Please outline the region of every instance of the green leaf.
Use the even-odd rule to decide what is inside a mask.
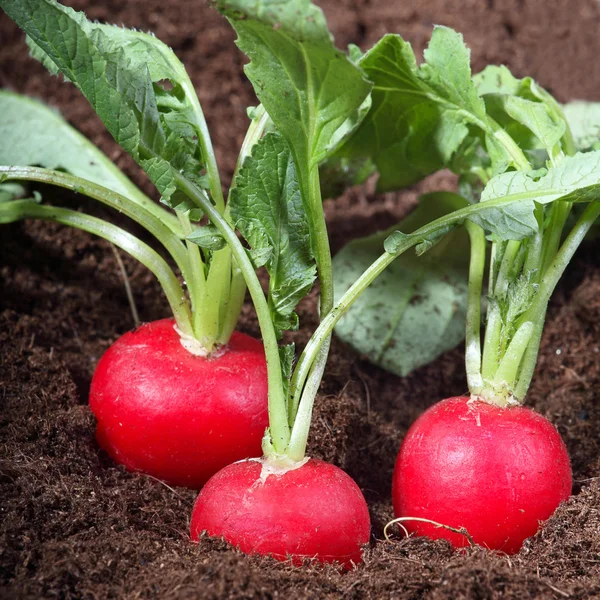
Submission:
[[[205,249],[213,251],[219,250],[225,247],[226,243],[223,237],[214,225],[209,224],[204,226],[199,227],[186,237],[187,240],[192,242]]]
[[[249,243],[253,251],[268,250],[269,255],[265,265],[269,275],[269,304],[274,324],[279,336],[284,329],[297,329],[298,320],[294,310],[300,299],[305,296],[313,285],[316,275],[316,269],[310,248],[310,236],[291,151],[282,136],[271,132],[254,146],[251,156],[246,159],[235,180],[229,205],[234,223]]]
[[[284,391],[284,397],[289,399],[289,388],[291,376],[292,375],[293,363],[295,356],[295,344],[292,343],[285,345],[279,347],[279,353],[281,364],[282,376]]]
[[[123,195],[128,195],[134,185],[125,176],[100,150],[67,123],[58,112],[36,100],[4,90],[0,90],[0,138],[3,142],[0,146],[0,164],[8,166],[41,166],[46,168],[65,171],[103,186]]]
[[[522,125],[528,128],[538,139],[550,155],[554,146],[560,141],[564,134],[566,129],[566,124],[564,120],[558,117],[543,104],[515,96],[508,96],[503,99],[504,108],[507,114]]]
[[[355,159],[336,156],[332,156],[322,163],[319,167],[322,197],[325,199],[330,198],[335,198],[341,195],[347,188],[358,185],[366,181],[372,174],[376,172],[376,167],[370,158],[355,158]]]
[[[549,94],[543,90],[530,76],[519,80],[511,74],[507,67],[490,65],[472,78],[479,94],[483,96],[487,111],[518,144],[525,151],[543,147],[549,155],[553,155],[553,147],[559,143],[566,130],[566,123]]]
[[[100,185],[128,198],[161,220],[177,235],[181,234],[180,224],[175,216],[163,209],[149,198],[134,184],[97,148],[88,140],[68,124],[58,112],[36,100],[4,90],[0,90],[0,114],[4,115],[0,123],[0,165],[9,166],[39,166],[49,169],[67,172],[75,176]]]
[[[586,153],[579,153],[572,157],[565,157],[557,167],[549,169],[530,172],[508,172],[492,178],[483,190],[481,198],[482,202],[502,197],[513,197],[517,200],[522,199],[524,204],[533,210],[533,202],[545,204],[558,200],[573,202],[587,202],[600,200],[600,150]]]
[[[115,139],[145,169],[167,203],[175,190],[174,173],[182,173],[202,187],[205,182],[199,175],[202,169],[201,130],[194,115],[197,101],[182,65],[168,47],[152,36],[116,27],[88,22],[85,16],[52,0],[2,0],[2,6],[9,16],[28,34],[33,56],[39,59],[53,72],[60,72],[83,93]],[[166,78],[171,82],[168,86],[161,85]]]
[[[263,266],[268,262],[271,257],[273,252],[273,248],[269,246],[265,246],[265,247],[253,249],[252,248],[247,250],[247,253],[251,261],[254,268],[258,269]]]
[[[467,217],[490,233],[495,239],[510,240],[520,240],[530,236],[538,230],[538,224],[534,215],[535,203],[546,204],[556,201],[581,202],[600,201],[600,151],[595,151],[564,158],[556,168],[525,172],[517,171],[504,173],[491,179],[481,194],[481,203],[501,198],[514,202],[502,208],[492,208]]]
[[[575,144],[578,150],[584,152],[592,150],[600,150],[600,102],[573,101],[568,103],[563,106],[564,113],[574,138]]]
[[[337,335],[374,363],[399,375],[404,376],[460,343],[464,336],[464,323],[466,314],[469,244],[465,231],[461,228],[451,232],[431,246],[424,256],[418,257],[413,253],[405,253],[393,262],[362,295],[336,326]],[[357,278],[381,253],[381,246],[393,231],[389,230],[348,243],[334,258],[335,293],[338,300]],[[468,202],[456,194],[441,192],[423,196],[418,207],[405,219],[393,228],[401,228],[409,233],[434,219],[464,207]]]
[[[502,208],[491,208],[472,215],[467,218],[472,221],[484,229],[494,241],[503,240],[521,240],[531,236],[538,230],[538,223],[534,215],[534,203],[530,201],[519,202],[515,200],[515,203]],[[482,203],[484,200],[482,195]]]
[[[322,11],[308,0],[217,0],[217,6],[229,19],[238,34],[237,45],[250,59],[244,70],[253,85],[257,96],[280,132],[287,141],[294,158],[303,199],[308,203],[309,193],[309,172],[328,156],[359,123],[370,106],[368,97],[371,87],[362,73],[344,53],[335,48]]]
[[[420,69],[421,78],[432,88],[437,92],[439,98],[449,101],[453,105],[461,108],[481,120],[485,119],[485,105],[478,95],[477,90],[471,79],[470,52],[464,42],[462,34],[458,33],[447,27],[437,26],[434,30],[428,47],[424,53],[425,62]]]
[[[473,81],[480,96],[484,96],[488,94],[497,94],[518,95],[521,88],[521,80],[515,77],[505,65],[489,65],[481,71],[473,76]]]
[[[374,83],[371,110],[358,129],[340,151],[341,155],[351,157],[372,157],[380,173],[379,190],[386,190],[404,187],[449,164],[455,157],[473,125],[483,126],[485,106],[471,80],[469,53],[461,35],[445,27],[436,27],[425,55],[426,62],[419,68],[410,44],[397,35],[387,35],[360,59],[359,65]]]

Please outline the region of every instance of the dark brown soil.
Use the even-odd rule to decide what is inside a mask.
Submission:
[[[348,471],[363,489],[373,515],[373,541],[363,566],[344,575],[327,568],[296,568],[267,559],[249,558],[217,541],[188,542],[188,520],[195,494],[116,467],[98,448],[93,438],[94,421],[86,404],[90,376],[103,350],[132,325],[120,275],[110,246],[87,235],[48,224],[28,223],[2,228],[0,250],[0,536],[0,596],[8,598],[114,599],[139,598],[600,598],[600,303],[600,255],[592,242],[582,248],[552,300],[530,404],[556,424],[568,445],[574,469],[575,495],[516,556],[510,558],[475,549],[456,554],[445,543],[417,539],[382,542],[382,525],[391,517],[390,482],[394,458],[405,430],[421,411],[438,399],[466,391],[460,348],[403,380],[369,365],[336,340],[315,417],[310,454],[332,461]],[[352,41],[366,49],[386,31],[400,32],[422,50],[434,23],[448,24],[464,32],[477,71],[489,62],[508,64],[517,75],[530,74],[564,101],[573,98],[600,100],[599,40],[600,6],[596,0],[470,0],[458,3],[441,0],[328,0],[322,3],[340,47]],[[95,18],[153,31],[182,57],[195,82],[212,130],[225,181],[229,179],[246,124],[245,107],[254,103],[253,92],[241,73],[243,59],[233,45],[233,36],[225,22],[202,2],[151,0],[78,2],[72,4]],[[21,35],[3,14],[0,18],[0,84],[37,96],[56,106],[149,192],[149,186],[107,135],[87,105],[73,88],[50,76],[28,58]],[[367,187],[326,203],[334,250],[353,237],[390,225],[414,202],[416,191],[375,197]],[[168,308],[156,282],[140,265],[124,259],[143,320],[166,316]],[[302,303],[303,328],[295,338],[302,345],[314,324],[315,295]],[[259,334],[250,306],[245,308],[241,329]],[[425,186],[452,186],[452,179],[443,174]]]

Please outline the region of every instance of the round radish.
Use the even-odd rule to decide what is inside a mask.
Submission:
[[[259,453],[263,434],[268,423],[267,408],[267,378],[264,351],[260,342],[242,333],[234,332],[228,344],[217,357],[205,358],[192,354],[182,346],[172,320],[165,319],[146,324],[123,336],[108,349],[99,362],[92,381],[89,402],[98,422],[96,436],[99,443],[115,461],[134,471],[141,471],[171,483],[198,489],[218,470],[235,461]]]
[[[330,464],[314,459],[302,461],[291,468],[270,467],[266,459],[252,459],[230,465],[212,477],[200,493],[193,509],[191,524],[191,538],[196,541],[204,530],[212,537],[221,537],[245,552],[272,556],[282,561],[291,556],[293,564],[301,564],[304,559],[314,559],[325,563],[338,562],[346,568],[361,561],[362,546],[368,543],[370,534],[370,518],[365,500],[358,486],[344,471]]]
[[[455,528],[465,528],[474,542],[487,548],[512,553],[517,552],[525,539],[535,534],[541,522],[550,517],[560,503],[568,498],[571,492],[572,476],[567,450],[555,427],[541,415],[524,407],[502,408],[480,401],[471,401],[465,396],[445,400],[428,409],[411,427],[402,444],[396,463],[393,479],[393,500],[396,517],[424,518]],[[468,537],[428,523],[406,520],[401,523],[411,532],[433,538],[448,539],[456,548],[469,544]]]

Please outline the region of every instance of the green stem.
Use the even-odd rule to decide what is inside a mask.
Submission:
[[[484,381],[491,379],[499,366],[500,358],[500,343],[502,328],[502,319],[500,309],[497,303],[490,299],[488,305],[487,324],[486,322],[482,365],[482,374]]]
[[[185,279],[191,278],[193,272],[183,243],[175,233],[153,214],[136,202],[109,189],[84,179],[63,172],[35,167],[10,167],[0,166],[0,180],[33,181],[53,185],[79,193],[98,201],[126,215],[143,227],[150,233],[162,244],[172,257]],[[185,235],[180,227],[181,237]]]
[[[209,353],[217,344],[226,344],[237,322],[242,303],[239,301],[239,282],[232,286],[232,278],[236,275],[232,269],[231,249],[227,247],[219,251],[213,252],[206,277],[202,264],[202,279],[207,278],[204,286],[197,285],[198,304],[194,313],[194,320],[196,337]],[[186,74],[182,81],[182,87],[193,108],[195,119],[195,125],[208,179],[210,194],[217,212],[229,222],[229,214],[225,204],[217,162],[205,117],[192,84]],[[233,286],[238,296],[231,302],[230,293]],[[194,245],[200,261],[199,248]],[[239,307],[236,313],[231,312],[235,307]]]
[[[517,254],[513,262],[511,270],[509,273],[509,277],[512,281],[516,281],[519,277],[523,270],[524,265],[527,252],[527,242],[522,242],[519,246]]]
[[[466,323],[466,341],[465,362],[468,385],[470,392],[476,395],[481,391],[483,384],[481,369],[482,356],[481,351],[481,299],[483,280],[485,268],[486,248],[485,232],[482,228],[471,221],[466,221],[466,228],[469,235],[471,244]]]
[[[492,243],[490,268],[489,289],[489,298],[485,331],[481,369],[483,384],[480,394],[485,393],[485,388],[487,384],[496,373],[501,363],[501,351],[500,347],[503,326],[500,308],[494,299],[498,294],[501,298],[506,294],[510,280],[514,275],[514,265],[522,242],[510,241],[504,247],[504,251],[499,269],[497,265],[498,243]],[[509,154],[516,169],[524,171],[531,170],[531,165],[522,150],[510,135],[492,118],[488,114],[486,121],[495,139],[500,142]]]
[[[296,386],[296,393],[304,387],[312,366],[320,352],[321,347],[326,343],[336,324],[369,285],[400,255],[420,241],[409,236],[400,245],[394,254],[385,253],[369,266],[347,291],[329,313],[323,318],[307,344],[298,361],[294,374]]]
[[[496,269],[497,263],[496,256],[498,252],[498,243],[492,243],[490,253],[490,260],[488,280],[488,295],[489,297],[493,296],[493,293],[497,277]]]
[[[311,237],[317,267],[320,290],[320,313],[322,317],[330,311],[334,304],[332,261],[328,235],[321,194],[318,166],[314,166],[311,170],[309,178],[310,188],[310,212],[312,224]]]
[[[201,314],[203,303],[204,291],[206,287],[205,270],[204,263],[201,256],[199,247],[195,244],[186,240],[187,255],[190,266],[190,272],[189,277],[184,276],[184,281],[187,287],[190,299],[192,309],[193,329],[193,336],[204,344],[198,335],[201,330]],[[189,218],[183,214],[179,214],[180,223],[186,236],[194,232]],[[208,347],[204,346],[209,351]]]
[[[493,296],[496,297],[504,298],[507,292],[509,284],[511,281],[511,274],[513,270],[513,265],[519,251],[521,245],[521,241],[510,240],[506,246],[499,271],[497,275]]]
[[[290,441],[286,454],[294,461],[299,461],[304,458],[311,424],[314,401],[318,392],[328,357],[329,350],[331,339],[331,335],[325,338],[304,386],[302,396],[297,413],[294,418]]]
[[[369,285],[399,256],[412,247],[428,239],[445,230],[449,230],[469,217],[492,208],[501,208],[519,201],[513,197],[509,196],[487,201],[483,204],[470,205],[435,220],[402,239],[395,248],[393,252],[386,252],[370,265],[347,291],[340,300],[323,319],[299,358],[294,374],[296,390],[302,389],[319,352],[321,347],[337,323]]]
[[[217,342],[222,345],[227,344],[237,324],[245,297],[246,289],[245,279],[234,258],[232,256],[232,271],[230,287],[229,298],[225,308],[225,312],[223,316],[221,329]]]
[[[543,233],[544,211],[544,206],[537,204],[534,213],[538,226],[536,233],[528,241],[527,248],[527,252],[524,265],[524,271],[527,273],[535,273],[535,281],[540,282],[542,275],[540,267],[543,248]]]
[[[519,402],[523,402],[527,393],[530,384],[532,380],[536,365],[544,326],[545,316],[545,308],[544,311],[544,316],[534,323],[534,328],[527,348],[523,357],[521,367],[516,384],[513,391],[513,395]]]
[[[556,202],[551,206],[549,223],[547,229],[548,235],[544,237],[542,249],[542,259],[540,265],[540,277],[543,277],[547,270],[553,262],[560,244],[565,224],[571,209],[571,203],[563,202]]]
[[[527,321],[518,328],[500,362],[493,379],[493,387],[506,386],[507,390],[513,386],[524,354],[534,331],[534,323]]]
[[[328,314],[333,306],[333,280],[331,255],[322,203],[317,166],[311,172],[310,182],[311,198],[311,211],[315,212],[311,226],[311,239],[317,265],[320,288],[320,314],[321,318]],[[295,368],[290,385],[290,393],[292,400],[289,407],[289,421],[293,423],[298,410],[304,382],[298,387],[298,370]]]
[[[271,320],[269,308],[259,280],[245,250],[235,232],[226,220],[216,209],[203,191],[181,174],[177,173],[175,179],[178,189],[200,207],[219,231],[231,249],[233,255],[240,269],[243,274],[255,308],[262,334],[266,357],[268,376],[268,393],[270,433],[274,451],[279,454],[284,453],[290,438],[290,433],[287,417],[287,404],[284,392],[282,373],[277,340],[274,328]]]
[[[0,222],[10,222],[30,218],[34,218],[53,221],[86,231],[107,240],[131,255],[147,267],[157,278],[167,298],[179,329],[190,336],[192,332],[190,311],[185,299],[185,294],[176,277],[163,258],[146,244],[129,233],[116,226],[105,221],[80,212],[67,209],[41,205],[30,201],[13,201],[0,206]]]
[[[196,122],[195,124],[202,153],[205,162],[206,172],[208,177],[210,193],[218,212],[223,215],[225,207],[220,178],[213,147],[208,128],[201,106],[192,84],[186,73],[181,83],[185,94],[192,105]]]
[[[231,260],[229,290],[228,297],[220,303],[220,325],[217,340],[218,344],[226,344],[236,326],[245,298],[246,286],[243,274],[233,256]],[[232,180],[235,184],[237,175],[245,160],[251,153],[254,146],[261,138],[269,121],[269,115],[260,104],[255,111],[255,117],[249,126],[238,157]],[[228,201],[225,208],[224,217],[227,222],[231,224],[230,209],[231,189],[230,187]]]
[[[600,202],[596,201],[589,204],[565,240],[545,274],[534,300],[529,308],[520,319],[521,323],[528,321],[535,323],[540,329],[538,338],[536,331],[535,339],[541,339],[541,330],[545,317],[547,307],[550,297],[577,249],[600,214]],[[523,364],[515,390],[515,396],[520,399],[524,398],[531,382],[537,358],[538,347],[534,351],[528,352],[524,359]]]
[[[289,450],[288,454],[298,460],[303,458],[310,426],[310,418],[312,414],[312,409],[327,362],[330,340],[326,339],[322,342],[317,359],[308,372],[308,386],[305,379],[298,387],[295,371],[290,384],[290,394],[291,398],[288,411],[288,419],[293,425]],[[332,261],[326,224],[321,195],[318,166],[314,166],[310,173],[310,189],[312,224],[311,237],[316,261],[320,288],[320,318],[324,317],[331,311],[334,303]]]
[[[224,311],[229,298],[231,279],[231,251],[229,246],[212,253],[209,272],[207,278],[205,290],[199,311],[201,315],[199,319],[198,340],[211,352],[216,342],[220,335],[221,315]]]

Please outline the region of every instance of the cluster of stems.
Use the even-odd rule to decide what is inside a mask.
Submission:
[[[563,242],[563,232],[573,204],[565,201],[551,203],[547,215],[544,205],[536,205],[535,213],[538,229],[532,237],[523,240],[495,241],[491,243],[489,263],[486,325],[482,350],[481,343],[481,299],[486,263],[487,243],[483,229],[471,221],[466,224],[471,244],[467,317],[465,362],[469,389],[473,397],[504,407],[523,403],[534,373],[549,300],[566,267],[600,212],[598,203],[590,203]],[[549,161],[555,168],[564,157],[564,153],[573,156],[576,151],[568,125],[560,143],[549,151]],[[516,169],[526,171],[533,168],[516,143],[504,132],[500,140],[512,157]],[[485,172],[479,172],[483,185],[488,181]],[[561,110],[555,103],[552,108]]]
[[[173,215],[144,196],[132,183],[127,197],[69,174],[32,167],[0,167],[0,179],[46,182],[87,195],[131,217],[155,237],[169,253],[187,285],[187,296],[170,266],[155,250],[119,227],[83,213],[26,201],[10,202],[2,210],[1,219],[7,221],[26,218],[49,219],[89,231],[112,242],[139,260],[155,274],[164,290],[182,336],[195,340],[206,354],[219,345],[226,344],[236,324],[247,286],[257,314],[265,349],[268,373],[269,431],[262,446],[267,457],[296,461],[304,459],[313,406],[326,364],[331,335],[336,324],[368,286],[399,256],[418,244],[465,222],[471,242],[466,338],[466,369],[471,395],[502,406],[522,401],[532,379],[549,298],[572,256],[600,212],[600,203],[590,203],[564,241],[561,236],[571,208],[569,202],[553,202],[547,216],[541,204],[535,210],[540,230],[531,239],[492,243],[489,261],[487,316],[483,349],[481,342],[481,300],[489,245],[482,228],[469,219],[477,213],[513,203],[512,198],[500,198],[469,206],[439,218],[400,240],[393,251],[386,251],[364,272],[334,307],[331,256],[322,203],[318,166],[310,170],[306,203],[320,289],[320,324],[299,357],[288,388],[284,385],[277,337],[271,318],[268,302],[251,261],[234,228],[222,194],[219,175],[204,118],[196,98],[198,130],[206,163],[210,194],[180,173],[175,175],[176,186],[214,225],[226,242],[225,248],[212,252],[209,264],[199,247],[185,238],[195,229],[187,213]],[[516,142],[490,118],[472,123],[501,143],[517,169],[528,170],[532,167]],[[247,133],[236,167],[237,172],[269,124],[268,113],[259,106]],[[574,154],[573,141],[567,128],[561,147],[549,154],[554,167],[566,153]],[[519,313],[502,310],[520,284],[526,297]],[[477,172],[485,185],[489,177],[484,169]]]

